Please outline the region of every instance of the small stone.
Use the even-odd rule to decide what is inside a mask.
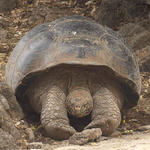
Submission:
[[[111,137],[117,137],[121,135],[121,132],[116,130],[116,131],[112,133]]]
[[[143,125],[145,126],[141,126],[137,129],[140,131],[143,131],[150,130],[150,125]]]
[[[20,125],[22,123],[19,121],[15,123],[15,125],[16,127]]]
[[[42,142],[31,142],[33,143],[29,143],[29,149],[41,149],[43,144]]]
[[[72,34],[75,35],[78,33],[75,31],[73,31]]]
[[[25,130],[28,136],[30,141],[33,141],[35,138],[34,134],[31,128],[28,128]]]
[[[0,62],[4,61],[6,58],[7,57],[5,53],[0,53]]]
[[[16,127],[20,125],[24,125],[25,124],[24,120],[20,120],[16,122],[15,125]]]
[[[92,1],[90,1],[90,0],[86,2],[85,5],[90,5],[94,2]]]
[[[47,144],[43,144],[42,146],[42,150],[55,150],[50,146],[52,145]]]

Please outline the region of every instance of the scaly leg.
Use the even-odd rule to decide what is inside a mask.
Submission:
[[[46,131],[49,136],[55,139],[61,140],[66,139],[67,139],[72,135],[75,133],[75,129],[74,129],[69,125],[69,121],[67,115],[67,111],[65,107],[65,101],[66,97],[62,90],[58,87],[57,86],[53,86],[48,92],[48,94],[45,94],[43,97],[44,100],[42,106],[41,118],[41,122]]]
[[[68,75],[63,69],[60,68],[55,70],[42,74],[33,80],[32,80],[31,84],[28,89],[27,92],[31,105],[37,113],[41,113],[41,123],[43,127],[48,135],[49,136],[54,139],[61,140],[67,139],[76,132],[74,128],[70,126],[66,108],[66,98],[68,83]]]
[[[119,125],[121,121],[121,115],[119,107],[120,107],[118,104],[120,100],[120,96],[118,97],[111,91],[107,87],[102,84],[98,83],[97,82],[95,87],[97,88],[95,93],[93,95],[94,107],[92,113],[92,122],[84,129],[96,128],[100,128],[102,131],[102,135],[107,136],[111,135]]]

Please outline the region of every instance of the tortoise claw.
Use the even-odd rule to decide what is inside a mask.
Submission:
[[[69,138],[71,136],[76,132],[74,128],[68,125],[63,124],[63,123],[58,122],[54,121],[56,122],[51,122],[47,124],[44,128],[45,128],[46,132],[48,135],[49,136],[54,139],[60,140],[64,140]]]
[[[72,144],[81,145],[85,144],[89,142],[92,142],[100,138],[102,134],[102,132],[100,128],[96,128],[94,129],[88,129],[84,130],[81,132],[77,132],[72,136],[69,138],[69,143]]]

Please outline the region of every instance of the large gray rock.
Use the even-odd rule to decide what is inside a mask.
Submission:
[[[137,23],[129,23],[124,25],[120,28],[119,32],[124,38],[130,46],[131,47],[135,50],[134,51],[144,48],[148,45],[150,45],[150,20],[148,21],[144,21]]]
[[[16,145],[16,140],[13,138],[14,137],[0,128],[0,150],[16,150],[20,148]]]
[[[4,131],[8,133],[14,137],[15,139],[19,139],[21,136],[19,131],[15,125],[15,123],[22,119],[24,115],[23,114],[22,110],[17,101],[13,93],[6,84],[2,83],[0,83],[0,128]]]
[[[137,56],[140,68],[140,71],[145,72],[150,72],[150,19],[136,23],[129,23],[124,25],[120,28],[119,32],[124,38],[130,46],[135,52],[136,56]]]
[[[149,9],[150,1],[148,0],[120,0],[102,0],[99,9],[97,13],[96,20],[100,23],[107,26],[119,31],[119,32],[124,38],[128,44],[134,51],[138,59],[140,67],[140,71],[146,71],[150,72],[150,16]]]
[[[140,71],[143,72],[150,72],[150,45],[142,49],[136,51],[136,55],[138,58],[139,65],[140,67]]]
[[[5,131],[12,135],[17,139],[21,138],[20,137],[20,134],[16,127],[15,128],[15,123],[12,119],[9,114],[9,106],[7,102],[7,101],[3,95],[0,95],[0,127]]]
[[[16,4],[17,0],[0,0],[0,12],[10,11],[12,9],[16,7]]]
[[[105,25],[112,28],[117,30],[119,26],[126,22],[131,22],[138,19],[142,18],[146,16],[148,16],[148,5],[146,5],[144,4],[144,0],[102,0],[102,1],[96,14],[97,14],[95,18],[96,18],[97,22],[98,22],[103,25]]]
[[[8,110],[7,110],[12,118],[18,121],[21,120],[24,116],[22,109],[17,101],[15,96],[11,89],[7,86],[8,85],[2,82],[0,82],[0,94],[4,96],[6,100],[5,102],[8,103],[9,106]]]

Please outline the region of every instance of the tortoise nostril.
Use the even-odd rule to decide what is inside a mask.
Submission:
[[[79,111],[81,108],[81,106],[75,106],[75,110]]]

